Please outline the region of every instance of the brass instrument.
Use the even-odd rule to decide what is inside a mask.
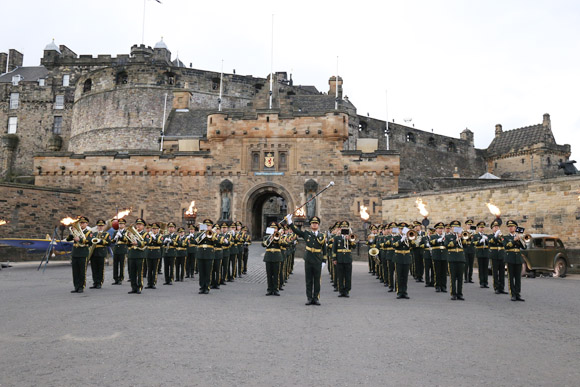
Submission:
[[[379,249],[375,247],[374,247],[370,249],[369,250],[368,252],[370,256],[374,258],[378,256],[379,254]]]
[[[76,221],[69,226],[69,230],[73,237],[77,237],[80,239],[86,238],[85,237],[85,235],[80,226],[80,222]]]
[[[519,234],[518,233],[520,240],[524,240],[522,241],[527,244],[528,243],[532,240],[532,236],[529,234]]]
[[[463,231],[461,234],[462,239],[465,240],[469,240],[472,234],[471,233],[467,231]]]
[[[417,232],[413,230],[409,230],[406,235],[408,240],[413,241],[418,237],[418,236]]]
[[[101,239],[97,238],[93,238],[91,241],[92,244],[95,245],[99,244],[103,241]]]
[[[280,238],[280,233],[277,231],[275,232],[269,236],[266,242],[266,246],[269,247],[271,243],[275,240],[278,241]]]
[[[352,234],[349,236],[349,240],[351,243],[355,243],[357,238],[356,234]]]
[[[125,235],[132,245],[134,243],[140,244],[144,243],[144,239],[143,238],[136,229],[132,226],[128,227]]]

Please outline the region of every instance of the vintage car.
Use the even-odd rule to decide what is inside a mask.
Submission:
[[[521,250],[525,263],[522,267],[522,275],[526,275],[530,277],[534,277],[537,271],[546,271],[553,272],[556,277],[565,277],[569,264],[568,255],[563,243],[558,237],[545,234],[532,234],[527,244],[527,250]]]

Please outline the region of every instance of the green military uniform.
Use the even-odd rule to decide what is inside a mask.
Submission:
[[[236,239],[237,234],[234,234],[231,245],[230,249],[230,253],[228,271],[228,282],[233,282],[237,278],[238,272],[238,262],[241,258],[240,249],[243,253],[243,248],[239,249],[242,247],[240,241]]]
[[[147,277],[147,289],[156,289],[157,278],[158,272],[158,267],[160,263],[161,259],[161,251],[163,244],[164,237],[158,231],[154,231],[160,229],[160,226],[157,222],[152,225],[153,234],[150,234],[150,239],[147,248],[148,251],[146,260],[148,261],[147,270],[148,270]]]
[[[112,240],[108,232],[104,231],[99,231],[92,234],[92,239],[97,239],[98,241],[93,248],[93,252],[90,258],[93,283],[92,289],[101,289],[104,280],[105,264],[105,259],[107,255],[107,246],[109,246]],[[105,226],[106,222],[100,218],[97,222],[97,226]]]
[[[429,242],[431,246],[431,254],[433,263],[435,278],[435,284],[436,292],[446,292],[447,284],[447,253],[445,245],[444,236],[441,234],[436,233],[431,236]],[[435,225],[436,232],[438,230],[443,230],[445,226],[441,221]]]
[[[242,223],[238,221],[236,222],[235,223],[236,227],[235,240],[235,244],[237,248],[237,263],[236,261],[237,269],[237,277],[241,277],[243,273],[243,244],[241,239],[241,231]]]
[[[432,258],[431,247],[429,237],[427,234],[422,234],[421,239],[421,245],[423,249],[423,256],[425,280],[425,287],[434,287],[434,271]]]
[[[391,222],[388,226],[389,229],[391,229],[391,234],[386,236],[385,240],[383,243],[386,249],[386,253],[387,269],[388,269],[387,276],[387,281],[389,289],[388,292],[393,292],[395,288],[395,281],[394,277],[395,271],[395,264],[393,260],[394,259],[395,249],[393,245],[393,241],[394,237],[398,232],[398,228],[396,222]]]
[[[278,291],[279,283],[279,276],[280,264],[283,259],[280,246],[280,237],[278,234],[278,225],[274,222],[272,222],[269,227],[277,230],[272,234],[264,237],[262,244],[266,249],[263,261],[266,265],[267,283],[267,296],[273,295],[278,296],[280,295]]]
[[[205,219],[203,222],[209,230],[200,231],[196,238],[196,242],[198,249],[196,254],[199,274],[199,281],[200,289],[199,294],[208,294],[210,289],[211,271],[214,258],[216,245],[219,245],[217,233],[210,231],[214,223],[209,219]]]
[[[377,233],[377,227],[374,225],[370,225],[369,229],[371,233],[369,236],[367,240],[368,251],[369,251],[373,248],[377,248],[377,245],[375,239],[377,236],[376,231]],[[369,273],[377,275],[378,273],[378,268],[376,264],[375,258],[368,253],[368,255]]]
[[[280,264],[279,277],[279,291],[284,290],[283,288],[285,284],[286,280],[286,275],[285,273],[287,268],[286,266],[287,262],[287,258],[288,250],[287,252],[288,244],[286,234],[281,234],[280,243],[280,247],[283,260]],[[283,231],[283,226],[279,224],[279,229]]]
[[[221,266],[220,285],[227,285],[226,282],[228,279],[228,272],[230,265],[230,260],[231,252],[233,245],[235,237],[235,231],[227,231],[228,225],[224,221],[222,224],[222,229],[226,228],[225,234],[222,230],[222,234],[226,235],[228,243],[222,246],[222,257]]]
[[[452,300],[464,300],[462,291],[463,285],[463,276],[465,268],[465,257],[462,237],[457,235],[456,233],[450,233],[445,236],[444,244],[447,250],[448,269],[449,271],[451,287],[450,292]],[[459,228],[462,224],[458,221],[452,221],[450,225],[455,228]]]
[[[79,236],[80,240],[74,242],[71,254],[72,260],[72,267],[73,283],[74,289],[70,293],[83,293],[86,285],[86,270],[89,253],[89,247],[91,243],[91,233],[89,229],[85,228],[82,231],[83,236]],[[85,227],[89,220],[83,216],[78,219],[79,224],[85,223]],[[72,234],[67,237],[67,241],[71,241],[74,239],[74,235]]]
[[[487,235],[480,231],[475,233],[472,237],[472,242],[475,248],[475,252],[478,264],[479,278],[479,283],[481,288],[488,288],[488,277],[489,255],[489,239],[492,238],[492,235]],[[487,225],[484,221],[480,221],[476,226],[481,229]]]
[[[469,283],[473,283],[472,277],[473,273],[475,254],[476,247],[473,243],[472,239],[474,238],[472,234],[468,239],[462,240],[464,251],[466,263],[465,268],[465,272],[464,280]],[[468,219],[465,223],[466,229],[470,228],[474,225],[474,221],[472,219]]]
[[[187,238],[186,243],[187,247],[186,270],[186,278],[194,278],[195,269],[196,265],[196,256],[195,254],[197,249],[193,241],[195,237],[196,229],[195,225],[191,225],[189,229],[190,233]]]
[[[221,275],[221,269],[223,257],[223,249],[228,246],[230,242],[227,233],[220,233],[219,228],[216,230],[217,238],[214,244],[214,258],[213,256],[211,275],[210,285],[212,289],[220,289]]]
[[[403,222],[397,225],[401,230],[402,234],[393,237],[392,244],[395,250],[394,251],[393,261],[395,265],[396,279],[396,287],[397,299],[409,299],[407,291],[407,285],[410,267],[412,260],[411,248],[415,246],[415,241],[409,241],[404,232],[404,228],[410,227],[407,223]]]
[[[414,247],[411,249],[413,257],[414,273],[414,277],[417,282],[423,282],[424,263],[423,258],[423,254],[424,248],[422,247],[422,243],[416,243]],[[424,234],[423,231],[417,231],[417,241],[420,242]],[[421,222],[417,221],[414,221],[413,224],[414,227],[422,226]]]
[[[165,280],[164,285],[172,285],[174,280],[175,260],[177,253],[176,249],[179,243],[179,234],[176,232],[171,232],[164,236],[164,259],[163,257],[164,264],[164,271],[163,269]],[[176,228],[175,223],[169,222],[167,228]]]
[[[132,289],[129,293],[141,294],[141,290],[143,289],[143,272],[144,260],[146,256],[146,249],[149,239],[149,234],[144,230],[136,231],[140,237],[136,242],[138,244],[131,244],[128,253],[128,259],[129,273]],[[141,218],[136,219],[136,225],[145,225],[145,221]]]
[[[503,240],[503,244],[505,251],[505,261],[507,265],[508,273],[508,283],[512,301],[525,301],[521,296],[521,279],[522,265],[524,262],[521,252],[522,249],[526,249],[526,245],[522,239],[518,237],[514,231],[510,230],[510,234],[506,235]],[[518,226],[516,222],[512,220],[508,220],[506,224],[509,228],[515,228]]]
[[[351,289],[352,275],[352,264],[353,260],[351,251],[356,245],[356,241],[351,240],[349,235],[342,235],[335,238],[334,237],[332,250],[333,254],[333,260],[336,265],[336,269],[339,292],[339,297],[348,297]],[[348,231],[350,227],[348,221],[343,221],[340,225],[341,229]]]
[[[389,287],[388,275],[389,275],[387,255],[388,240],[389,240],[388,236],[382,232],[389,230],[387,224],[385,224],[380,227],[382,234],[378,236],[377,245],[378,250],[379,248],[379,260],[381,264],[382,280],[385,287]]]
[[[493,286],[496,294],[508,294],[505,291],[505,270],[503,237],[499,229],[499,222],[495,219],[490,226],[491,228],[498,227],[498,230],[489,239],[489,257],[492,263]]]
[[[319,231],[303,231],[299,229],[289,220],[290,225],[292,229],[298,236],[303,238],[306,244],[305,265],[305,277],[306,285],[307,305],[320,305],[319,301],[322,264],[324,261],[323,253],[322,251],[325,245],[326,239],[326,235]],[[320,218],[315,216],[310,219],[310,224],[320,224]]]
[[[187,243],[185,234],[185,230],[182,226],[178,230],[179,237],[177,239],[176,253],[175,270],[175,280],[180,282],[184,282],[183,281],[185,274],[186,261],[187,253]]]
[[[115,235],[113,239],[114,244],[113,249],[113,273],[114,283],[111,285],[120,285],[124,279],[124,274],[125,262],[128,250],[128,242],[126,238],[125,239],[126,230],[124,227],[123,229],[119,228]],[[118,224],[126,224],[126,219],[119,219]]]
[[[243,241],[242,251],[243,257],[243,265],[242,274],[247,274],[247,268],[249,252],[249,246],[251,243],[251,237],[247,232],[247,227],[243,225],[242,230],[242,236],[241,240]],[[292,269],[293,267],[293,263],[294,255],[292,258]]]

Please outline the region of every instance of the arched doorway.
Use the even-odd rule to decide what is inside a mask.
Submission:
[[[273,183],[266,183],[255,187],[249,191],[244,201],[244,224],[246,224],[254,240],[261,240],[270,221],[281,221],[288,212],[294,208],[294,202],[291,196],[283,187]]]

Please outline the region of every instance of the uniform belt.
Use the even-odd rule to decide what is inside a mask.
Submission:
[[[98,244],[99,245],[95,245],[95,248],[104,248],[105,246],[106,245],[102,245]]]
[[[306,246],[306,250],[311,252],[318,253],[323,251],[321,249],[317,249]]]
[[[179,248],[176,248],[176,250],[186,250],[186,248],[181,247],[177,247]]]
[[[392,247],[390,247],[385,250],[396,250]]]
[[[505,248],[501,247],[489,247],[489,249],[494,250],[502,250]]]
[[[220,247],[214,247],[214,250],[219,251],[224,250]]]
[[[88,245],[86,244],[73,244],[73,247],[88,247]]]
[[[131,245],[130,249],[143,251],[145,250],[144,246],[143,248],[132,246]]]
[[[380,248],[380,250],[384,251],[388,250],[388,248]]]
[[[513,248],[511,249],[507,249],[504,251],[509,252],[518,252],[522,251],[518,248]]]
[[[435,249],[445,249],[445,246],[433,246],[430,248]]]
[[[157,250],[161,248],[158,246],[148,246],[148,249],[153,250]]]
[[[463,249],[461,248],[458,248],[454,249],[448,249],[448,252],[463,252]]]
[[[204,245],[198,245],[199,248],[212,248],[213,250],[214,246],[212,245],[202,244]]]
[[[351,252],[351,250],[349,249],[338,249],[337,252],[340,253],[344,253]]]
[[[489,248],[487,246],[476,246],[477,249]]]
[[[402,254],[406,254],[410,253],[410,250],[395,250],[395,253]]]
[[[282,251],[279,249],[273,248],[269,248],[265,250],[268,252],[278,252]]]
[[[125,242],[116,242],[117,245],[126,244],[128,243]]]

